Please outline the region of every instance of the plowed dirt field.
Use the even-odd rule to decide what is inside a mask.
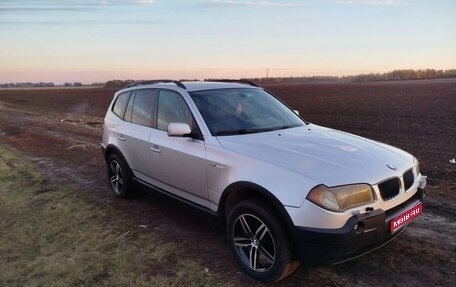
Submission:
[[[437,80],[375,83],[333,83],[269,84],[264,87],[278,96],[293,108],[299,110],[302,117],[313,123],[349,132],[396,146],[412,153],[420,160],[421,172],[428,176],[427,196],[424,203],[424,213],[413,222],[401,236],[386,246],[365,256],[339,265],[316,268],[301,268],[290,277],[275,285],[284,286],[453,286],[456,279],[456,165],[449,162],[456,157],[456,80]],[[80,191],[82,198],[122,210],[139,224],[149,227],[143,232],[159,232],[170,241],[186,242],[188,247],[188,257],[197,260],[207,267],[222,283],[238,286],[252,286],[261,285],[239,272],[224,240],[224,233],[215,220],[199,211],[153,192],[140,192],[130,200],[115,200],[108,189],[105,164],[100,149],[103,117],[115,91],[107,88],[54,89],[0,89],[0,144],[12,147],[36,162],[49,181],[68,184]]]

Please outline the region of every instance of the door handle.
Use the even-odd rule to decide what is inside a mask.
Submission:
[[[158,145],[154,145],[149,148],[154,152],[159,153],[161,153],[161,151]]]
[[[125,139],[124,135],[119,135],[118,138],[119,140],[124,141],[125,141]]]
[[[226,167],[219,164],[213,163],[215,162],[211,162],[210,161],[209,166],[214,167],[218,169],[222,170],[226,169],[224,168]]]

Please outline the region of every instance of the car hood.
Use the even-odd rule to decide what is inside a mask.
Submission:
[[[252,134],[229,136],[221,136],[217,138],[220,144],[226,149],[291,171],[328,186],[333,186],[354,183],[365,183],[374,184],[393,176],[399,176],[407,169],[413,166],[413,157],[408,153],[394,147],[347,133],[311,124],[305,126],[283,130]]]

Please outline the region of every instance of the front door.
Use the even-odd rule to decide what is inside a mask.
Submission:
[[[150,174],[156,185],[174,193],[179,196],[197,203],[204,206],[208,206],[208,195],[206,175],[206,157],[205,144],[203,140],[196,139],[189,137],[171,137],[167,135],[167,128],[169,123],[178,122],[189,124],[192,130],[198,129],[191,112],[182,96],[177,92],[169,90],[160,90],[158,98],[156,129],[152,129],[149,140],[150,148]]]

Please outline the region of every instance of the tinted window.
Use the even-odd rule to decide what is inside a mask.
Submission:
[[[158,129],[167,131],[169,123],[178,122],[183,123],[187,123],[193,131],[195,127],[191,111],[189,109],[186,103],[180,94],[173,91],[165,90],[160,91],[158,104],[157,127]]]
[[[131,120],[134,123],[147,126],[154,126],[154,120],[155,106],[157,95],[157,90],[147,89],[149,90],[140,90],[136,91],[134,99],[133,107],[132,111]]]
[[[130,92],[126,92],[128,93],[123,93],[118,96],[112,110],[113,110],[114,113],[122,119],[130,96]]]

